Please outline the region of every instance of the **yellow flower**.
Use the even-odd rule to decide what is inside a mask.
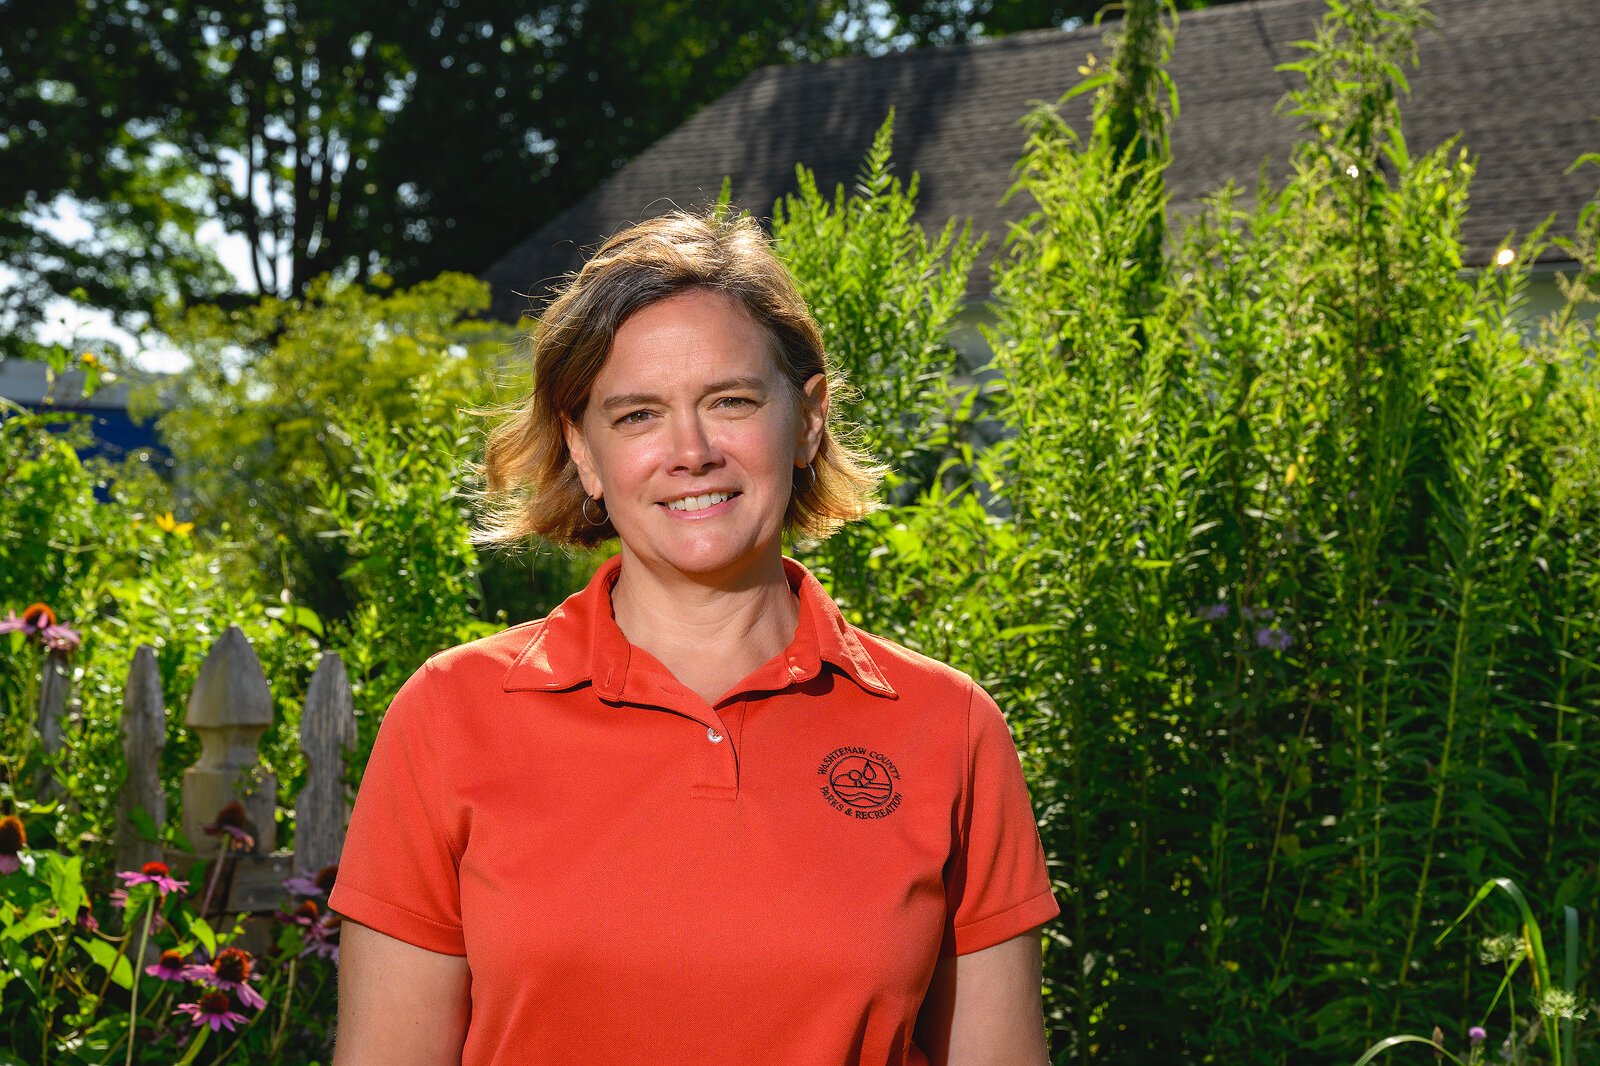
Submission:
[[[1285,474],[1284,481],[1285,487],[1290,487],[1302,478],[1309,484],[1314,479],[1306,475],[1309,462],[1306,456],[1302,455],[1291,463]]]
[[[187,536],[195,526],[193,522],[177,522],[171,511],[163,515],[157,516],[156,521],[159,527],[166,532],[181,536]]]
[[[92,367],[99,366],[99,359],[91,352],[86,352],[81,355],[80,360],[83,364]]]

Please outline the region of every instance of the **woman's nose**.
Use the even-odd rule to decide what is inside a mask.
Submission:
[[[691,473],[697,473],[715,466],[720,459],[720,452],[705,422],[696,414],[677,420],[674,427],[673,442],[673,467]]]

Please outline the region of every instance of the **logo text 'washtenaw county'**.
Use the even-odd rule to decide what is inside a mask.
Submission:
[[[888,816],[898,808],[903,799],[897,785],[901,774],[892,759],[880,752],[859,746],[841,746],[828,753],[821,762],[816,773],[825,779],[820,788],[821,794],[829,805],[839,812],[858,819],[876,819]]]

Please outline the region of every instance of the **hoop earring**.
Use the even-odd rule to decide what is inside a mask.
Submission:
[[[602,499],[598,500],[586,495],[580,509],[583,516],[588,525],[592,527],[599,527],[605,525],[609,518]],[[589,507],[592,502],[598,502],[600,506],[600,516],[598,519],[590,517]]]
[[[801,469],[810,475],[809,482],[802,488],[797,491],[810,491],[816,488],[818,480],[818,476],[814,465],[809,464]]]

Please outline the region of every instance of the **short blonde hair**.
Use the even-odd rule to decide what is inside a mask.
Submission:
[[[533,332],[533,387],[527,401],[503,413],[508,416],[489,434],[483,471],[491,502],[473,539],[482,544],[509,544],[536,535],[561,545],[591,547],[617,535],[608,519],[595,526],[583,512],[588,499],[565,441],[563,423],[579,421],[619,328],[632,314],[669,297],[695,290],[714,291],[731,300],[771,337],[773,355],[798,397],[807,380],[824,373],[830,395],[840,395],[845,385],[827,358],[817,324],[760,226],[748,216],[678,212],[632,225],[608,239],[548,306]],[[821,538],[873,510],[883,470],[846,438],[832,412],[810,471],[797,470],[785,520],[786,534],[811,539]]]

